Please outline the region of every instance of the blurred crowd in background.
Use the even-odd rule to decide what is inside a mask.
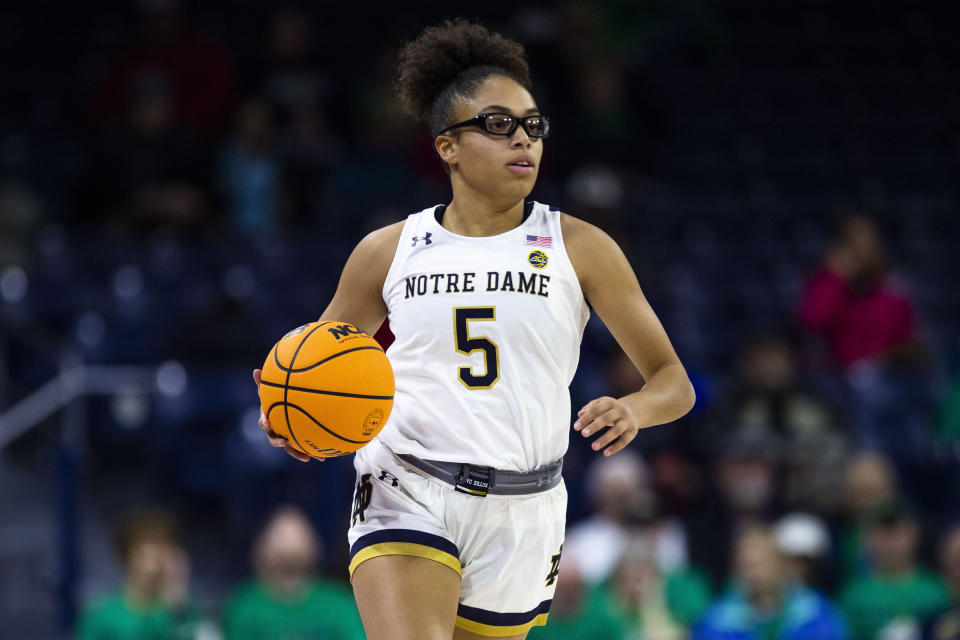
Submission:
[[[960,97],[955,5],[933,2],[773,3],[695,0],[522,3],[489,0],[464,13],[520,41],[528,51],[538,103],[553,125],[534,198],[595,223],[620,241],[698,390],[696,410],[676,424],[645,430],[627,451],[603,460],[575,433],[563,468],[569,492],[568,533],[549,625],[531,632],[531,640],[817,639],[892,640],[960,638],[960,273],[955,251],[960,244]],[[17,4],[0,9],[0,415],[0,638],[363,638],[346,579],[346,531],[354,479],[351,458],[302,465],[267,445],[257,425],[257,395],[250,373],[280,336],[323,311],[349,251],[366,232],[450,197],[426,128],[403,117],[390,87],[399,44],[455,10],[422,2],[365,6],[141,0],[134,2]],[[643,381],[596,317],[588,325],[572,397],[575,410],[596,396],[630,393]],[[63,394],[77,371],[83,371],[84,393]]]

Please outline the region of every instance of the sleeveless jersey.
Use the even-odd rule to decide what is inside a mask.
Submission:
[[[467,463],[517,471],[531,470],[561,458],[567,449],[571,417],[568,387],[577,368],[582,336],[589,312],[575,272],[563,245],[559,211],[539,203],[527,202],[525,220],[517,228],[492,237],[470,237],[453,234],[436,222],[436,206],[408,216],[382,291],[395,340],[387,351],[396,379],[395,405],[380,438],[391,450],[428,459]]]

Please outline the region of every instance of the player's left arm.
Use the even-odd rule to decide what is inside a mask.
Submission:
[[[632,441],[640,429],[673,421],[686,414],[693,406],[695,399],[694,389],[660,322],[644,296],[637,278],[624,253],[611,237],[595,226],[565,214],[561,223],[567,252],[576,271],[584,296],[645,380],[644,386],[635,392],[620,398],[604,396],[587,403],[579,412],[573,427],[585,437],[597,434],[606,427],[610,427],[591,446],[598,451],[610,445],[603,453],[608,456],[619,451]]]

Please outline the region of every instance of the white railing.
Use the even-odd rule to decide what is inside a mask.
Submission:
[[[88,395],[108,395],[126,391],[140,392],[147,394],[162,392],[160,378],[163,367],[111,366],[93,366],[77,365],[63,370],[53,379],[0,414],[0,450],[77,398]]]

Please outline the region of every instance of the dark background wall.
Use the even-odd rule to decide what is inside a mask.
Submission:
[[[136,504],[168,504],[186,524],[196,592],[212,612],[228,587],[248,572],[247,548],[265,513],[278,503],[293,502],[307,510],[326,543],[325,570],[341,578],[346,559],[345,530],[353,481],[350,459],[301,466],[265,445],[256,427],[256,394],[249,374],[280,335],[323,311],[350,248],[369,230],[448,198],[448,187],[424,127],[403,117],[390,87],[397,48],[424,27],[459,11],[427,2],[364,5],[209,2],[65,3],[40,1],[0,7],[0,415],[69,367],[79,364],[146,367],[146,388],[127,377],[53,415],[0,448],[0,615],[6,628],[43,629],[42,637],[70,627],[76,606],[118,579],[107,534],[119,515]],[[958,371],[960,308],[957,269],[960,139],[956,6],[950,3],[682,2],[508,3],[473,3],[465,14],[522,41],[529,54],[538,102],[554,124],[534,198],[597,223],[620,241],[699,391],[696,410],[676,424],[642,433],[635,447],[649,462],[678,459],[701,483],[684,508],[709,498],[718,437],[737,426],[727,403],[742,383],[741,354],[750,343],[774,334],[788,343],[797,381],[843,417],[835,422],[851,452],[869,445],[891,456],[935,536],[956,514],[956,454],[948,403]],[[831,362],[820,342],[796,320],[805,282],[830,247],[838,215],[854,210],[870,214],[883,233],[895,274],[916,309],[916,349],[907,361],[878,357],[847,369]],[[635,380],[596,318],[585,336],[581,368],[572,390],[575,406]],[[575,436],[567,462],[571,523],[590,513],[582,481],[591,451]]]

